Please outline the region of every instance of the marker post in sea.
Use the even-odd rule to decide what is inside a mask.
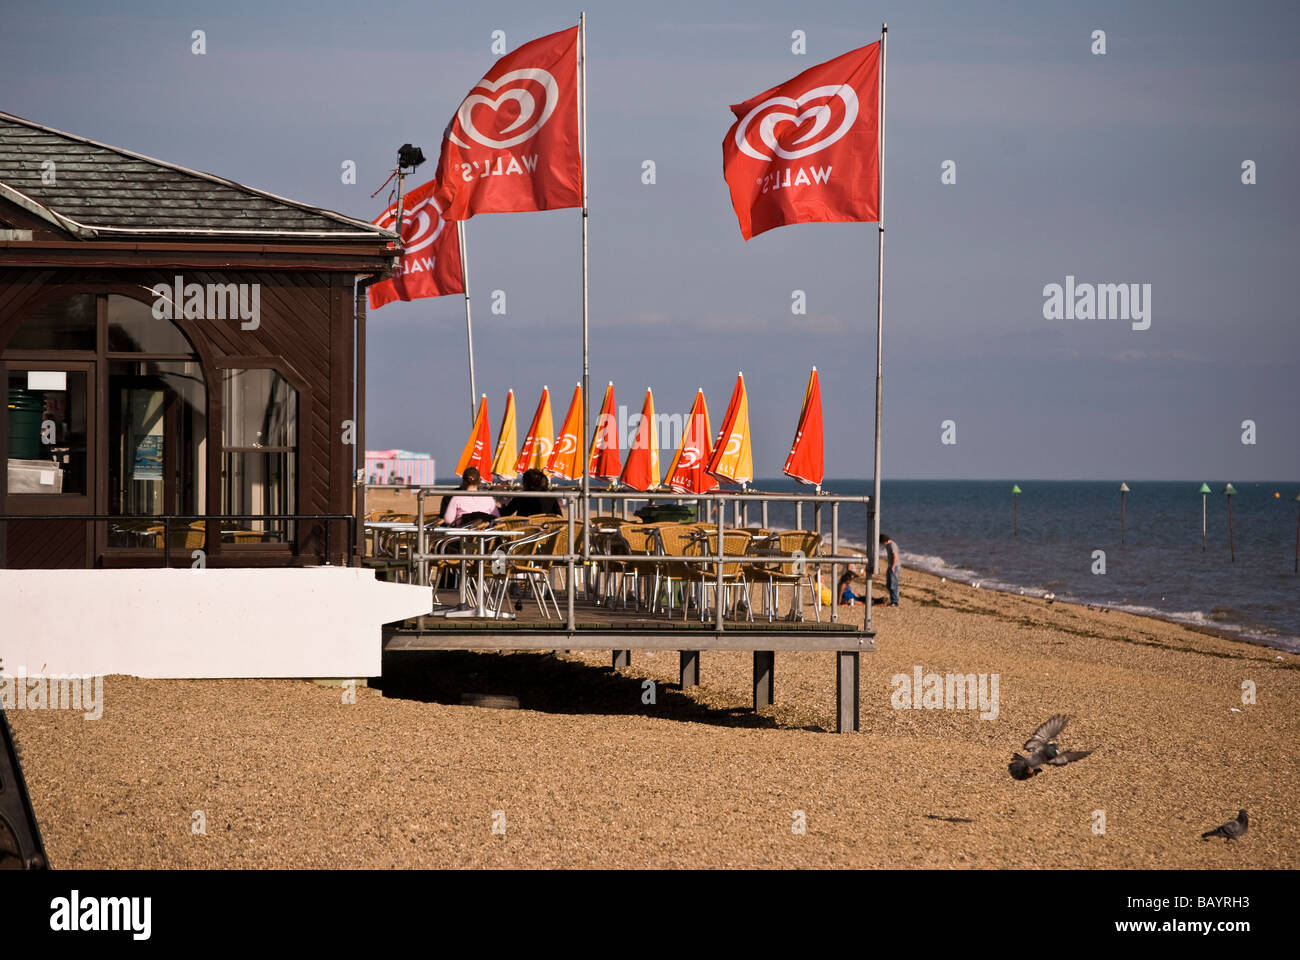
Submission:
[[[1203,482],[1200,488],[1200,492],[1202,496],[1202,545],[1203,553],[1206,549],[1206,539],[1207,495],[1212,492],[1208,484]]]
[[[1018,536],[1018,500],[1021,490],[1017,484],[1013,484],[1012,492],[1013,494],[1013,536]]]
[[[1125,507],[1126,495],[1130,489],[1124,481],[1120,484],[1121,504],[1120,516],[1121,522],[1121,544],[1125,543]]]
[[[1231,561],[1235,563],[1235,551],[1232,516],[1232,498],[1236,492],[1235,488],[1231,482],[1227,483],[1223,492],[1227,501],[1228,525]]]
[[[1300,574],[1300,492],[1293,498],[1297,503],[1297,518],[1295,548],[1294,573]]]

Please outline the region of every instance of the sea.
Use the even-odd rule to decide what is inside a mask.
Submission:
[[[1121,482],[885,480],[882,491],[882,529],[898,543],[904,568],[901,585],[906,599],[906,567],[991,589],[1111,608],[1205,628],[1254,643],[1300,652],[1300,578],[1295,569],[1299,482],[1234,483],[1231,544],[1224,481],[1206,481],[1213,492],[1205,496],[1205,538],[1202,542],[1202,482],[1129,482],[1121,533]],[[865,507],[842,504],[839,525],[842,541],[860,549],[867,540]],[[870,494],[871,481],[829,479],[821,489],[834,494]],[[784,478],[755,481],[751,489],[783,493],[808,492],[812,488]],[[771,503],[768,525],[786,529],[795,527],[794,505]],[[830,510],[823,508],[822,531],[829,536]],[[810,511],[804,511],[804,528],[813,527]]]

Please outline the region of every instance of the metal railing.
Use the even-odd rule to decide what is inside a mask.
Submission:
[[[161,536],[162,547],[135,547],[137,551],[161,550],[162,567],[171,567],[172,532],[186,530],[189,524],[202,523],[205,547],[196,549],[205,549],[210,537],[210,525],[215,525],[219,542],[222,524],[229,522],[244,523],[283,523],[286,527],[291,523],[309,522],[322,524],[311,533],[320,532],[321,550],[305,554],[302,550],[303,538],[297,537],[282,542],[293,549],[296,556],[313,555],[323,558],[326,565],[332,561],[330,528],[333,522],[345,522],[348,526],[348,537],[343,541],[350,546],[356,538],[352,535],[356,517],[352,514],[165,514],[159,515],[79,514],[29,515],[3,514],[0,518],[0,525],[6,525],[10,522],[36,523],[48,521],[82,521],[89,524],[98,523],[125,525],[149,524],[154,528],[161,526],[161,530],[152,529],[143,531]],[[342,556],[352,557],[350,550]],[[178,522],[186,526],[175,527]]]
[[[762,528],[769,528],[770,503],[794,503],[796,529],[803,529],[805,506],[812,507],[816,531],[820,534],[824,509],[830,512],[830,552],[806,558],[807,566],[831,568],[831,581],[837,588],[841,564],[863,564],[868,580],[868,598],[877,551],[841,554],[840,507],[844,504],[864,505],[868,542],[872,523],[871,496],[863,495],[772,493],[753,491],[714,491],[702,494],[676,492],[593,491],[585,500],[580,489],[563,488],[535,491],[482,488],[471,492],[453,486],[420,487],[416,492],[416,546],[410,556],[416,583],[429,586],[429,562],[448,559],[446,554],[429,553],[429,528],[441,524],[441,517],[430,518],[425,504],[428,496],[489,496],[494,498],[559,500],[564,502],[567,538],[565,551],[546,555],[547,562],[565,566],[567,590],[567,630],[575,630],[575,597],[578,568],[613,559],[621,563],[646,564],[673,562],[714,567],[717,591],[715,632],[724,632],[723,573],[724,564],[764,562],[789,562],[780,555],[740,555],[724,553],[725,532],[748,526],[748,507],[756,503],[761,509]],[[593,503],[603,513],[604,501],[622,504],[624,518],[628,518],[630,504],[667,502],[679,505],[694,504],[702,521],[712,524],[717,534],[715,551],[686,555],[654,554],[609,554],[592,551],[592,518],[602,514],[592,512]],[[500,560],[502,553],[456,553],[455,559],[466,562]],[[831,596],[830,622],[838,622],[838,596]],[[862,632],[867,633],[871,626],[869,602]],[[732,506],[733,524],[727,524],[727,505]]]

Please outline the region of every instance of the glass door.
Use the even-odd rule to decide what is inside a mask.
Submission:
[[[3,523],[3,565],[10,568],[56,568],[85,566],[90,562],[91,524],[76,517],[93,515],[95,466],[95,417],[94,364],[89,362],[11,361],[0,364],[0,381],[5,391],[4,436],[6,480],[3,514],[26,518]]]
[[[108,513],[122,517],[108,524],[108,548],[162,549],[164,537],[162,514],[181,517],[168,523],[171,548],[194,549],[205,547],[206,524],[193,516],[203,513],[205,472],[206,397],[198,363],[178,361],[110,360],[108,383]]]

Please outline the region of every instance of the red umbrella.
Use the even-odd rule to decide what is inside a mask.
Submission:
[[[457,475],[463,474],[468,467],[472,466],[478,469],[484,482],[491,482],[493,477],[492,470],[492,452],[487,407],[487,397],[482,395],[471,433],[456,467]]]
[[[681,444],[669,473],[669,485],[673,490],[690,493],[705,493],[717,488],[720,483],[705,470],[711,454],[712,440],[706,402],[701,388],[697,394],[691,410]]]
[[[783,469],[784,474],[805,483],[814,484],[819,487],[824,477],[824,445],[822,407],[817,369],[814,366],[811,373],[792,448]]]
[[[612,381],[608,385],[591,443],[588,473],[593,478],[612,480],[618,479],[621,471],[620,447],[617,418],[615,407],[614,388]]]

